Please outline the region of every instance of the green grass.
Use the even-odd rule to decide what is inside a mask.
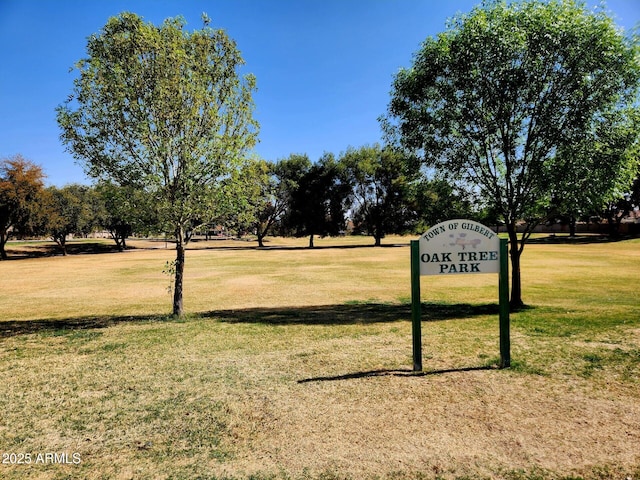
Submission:
[[[640,240],[591,244],[533,244],[526,247],[522,266],[525,309],[512,315],[512,369],[498,371],[497,277],[490,275],[422,278],[424,375],[412,373],[407,239],[389,239],[397,247],[371,248],[369,238],[319,239],[319,250],[304,249],[305,241],[272,239],[265,251],[244,242],[199,242],[187,255],[186,306],[190,314],[180,321],[166,317],[171,306],[162,269],[173,252],[140,241],[137,249],[123,253],[31,258],[1,263],[0,316],[0,453],[80,453],[80,465],[0,465],[1,479],[115,478],[300,479],[430,479],[499,478],[511,480],[640,478],[640,311],[637,284],[640,273]]]

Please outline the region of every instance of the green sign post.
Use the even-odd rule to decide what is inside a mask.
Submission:
[[[508,266],[508,240],[499,238],[492,230],[474,221],[457,219],[440,223],[432,227],[417,240],[411,241],[411,275],[413,370],[417,372],[422,371],[421,299],[420,286],[420,276],[425,275],[441,275],[491,273],[499,273],[499,320],[500,342],[500,368],[510,367],[510,332]]]

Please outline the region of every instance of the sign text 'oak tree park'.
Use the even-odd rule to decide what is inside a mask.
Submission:
[[[483,225],[470,220],[450,220],[435,225],[419,238],[420,264],[420,275],[468,274],[475,273],[500,273],[499,253],[500,245],[498,234]]]

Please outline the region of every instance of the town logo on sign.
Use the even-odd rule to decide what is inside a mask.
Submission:
[[[500,269],[499,254],[500,244],[498,235],[483,225],[470,220],[451,220],[435,225],[420,237],[419,243],[420,255],[420,275],[468,274],[473,273],[499,273]]]

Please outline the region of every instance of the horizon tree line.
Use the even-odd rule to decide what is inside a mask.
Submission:
[[[306,154],[294,154],[274,162],[256,158],[245,159],[224,187],[219,208],[193,222],[186,231],[189,236],[206,234],[217,227],[222,227],[238,236],[253,235],[261,248],[267,236],[309,237],[309,247],[313,249],[315,237],[350,234],[372,236],[375,246],[380,246],[385,236],[395,234],[420,234],[434,224],[455,217],[471,218],[494,227],[499,221],[492,211],[478,207],[477,199],[466,196],[445,180],[424,174],[417,160],[395,149],[374,144],[357,148],[350,147],[337,158],[327,152],[314,164]],[[61,254],[66,255],[66,241],[71,237],[84,238],[99,231],[107,231],[119,250],[126,250],[128,237],[146,237],[171,234],[163,229],[153,197],[142,190],[105,181],[91,185],[71,184],[45,187],[45,174],[41,167],[19,155],[0,160],[0,258],[7,259],[5,243],[10,238],[50,237],[59,247]],[[608,222],[611,236],[617,234],[622,219],[640,206],[640,161],[638,175],[620,198],[608,202],[579,204],[577,214],[554,203],[548,210],[547,221],[575,225],[575,221]]]

